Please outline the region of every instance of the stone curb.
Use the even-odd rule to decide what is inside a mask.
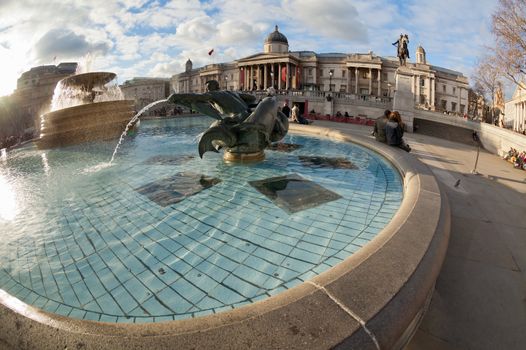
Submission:
[[[378,143],[371,139],[316,126],[290,125],[291,131],[357,143],[380,154],[391,162],[401,173],[404,183],[404,198],[400,208],[388,225],[367,245],[338,265],[303,284],[267,299],[235,310],[193,319],[145,324],[118,324],[72,319],[44,311],[28,305],[0,290],[0,341],[15,349],[127,349],[291,349],[324,349],[333,348],[350,349],[400,349],[404,347],[416,329],[429,301],[447,249],[450,227],[450,211],[448,201],[429,169],[415,158],[401,150]]]

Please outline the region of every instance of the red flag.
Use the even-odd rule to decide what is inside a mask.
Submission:
[[[215,49],[211,49],[208,53],[209,57],[210,56],[213,54],[214,50]]]
[[[281,80],[284,82],[286,82],[287,76],[286,77],[287,73],[287,67],[285,66],[282,67],[281,76]]]

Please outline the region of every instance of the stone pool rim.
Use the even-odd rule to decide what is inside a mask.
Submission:
[[[74,319],[44,311],[24,303],[0,289],[0,344],[15,349],[83,349],[186,348],[245,349],[250,348],[325,349],[329,348],[400,349],[404,347],[416,329],[427,307],[446,252],[450,229],[450,212],[448,200],[428,167],[404,151],[381,144],[369,138],[318,126],[290,125],[290,132],[352,142],[375,151],[392,163],[403,179],[404,195],[400,208],[391,221],[371,242],[331,269],[298,286],[261,301],[234,310],[192,319],[142,324],[110,323]]]

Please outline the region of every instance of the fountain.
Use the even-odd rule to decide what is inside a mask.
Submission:
[[[38,148],[45,149],[93,141],[117,138],[133,115],[134,111],[134,100],[124,100],[122,93],[117,85],[107,85],[117,76],[112,72],[90,72],[67,77],[58,82],[53,98],[51,111],[41,116],[41,124],[40,137],[37,141]]]
[[[259,162],[265,158],[264,149],[273,143],[281,140],[287,134],[289,126],[288,119],[282,112],[278,110],[277,100],[273,89],[269,89],[268,96],[256,104],[254,95],[219,90],[219,83],[213,79],[206,82],[207,92],[202,94],[192,93],[174,93],[167,99],[154,102],[142,109],[129,123],[132,123],[144,113],[162,107],[167,103],[178,104],[197,111],[212,118],[217,119],[200,137],[198,148],[200,158],[209,150],[218,153],[220,149],[225,148],[224,158],[225,162]],[[114,159],[115,151],[112,160]]]
[[[250,95],[211,88],[205,94],[176,94],[147,106],[153,110],[164,103],[181,104],[217,120],[210,127],[208,119],[196,117],[145,121],[133,141],[121,143],[126,150],[111,167],[99,167],[108,159],[109,143],[63,148],[55,146],[114,137],[138,120],[143,109],[124,127],[132,111],[113,120],[127,101],[105,101],[112,73],[93,73],[72,77],[60,84],[53,112],[44,115],[39,148],[53,147],[42,152],[29,145],[0,155],[0,192],[8,206],[0,206],[0,342],[14,348],[97,348],[104,349],[167,348],[247,348],[335,348],[403,348],[426,310],[447,244],[449,208],[430,170],[406,154],[364,137],[316,126],[288,125],[273,96],[265,97],[258,105]],[[224,149],[225,161],[263,161],[247,166],[225,164],[214,154],[202,155]],[[198,146],[199,160],[195,155],[196,135],[201,135]]]

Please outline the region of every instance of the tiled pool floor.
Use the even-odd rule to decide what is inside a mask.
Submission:
[[[186,318],[220,312],[258,301],[295,286],[332,267],[369,242],[390,220],[399,207],[403,194],[400,177],[390,164],[369,150],[353,145],[292,135],[287,137],[286,142],[303,145],[288,152],[268,151],[265,162],[250,166],[225,165],[216,154],[203,160],[194,157],[196,152],[195,135],[202,130],[195,128],[175,139],[172,135],[180,132],[181,125],[159,128],[155,121],[142,123],[138,137],[125,146],[116,166],[88,173],[78,170],[101,161],[74,149],[49,151],[43,155],[37,150],[22,150],[0,166],[9,188],[18,196],[20,208],[14,219],[0,218],[0,229],[3,243],[0,248],[0,288],[28,303],[48,311],[76,318],[112,322],[152,322]],[[307,196],[309,203],[294,210],[294,196],[285,210],[251,185],[292,174],[310,182],[310,188],[324,189],[332,193],[326,200],[318,200],[319,195]],[[353,165],[339,168],[305,164],[299,157],[334,157]],[[67,157],[67,166],[54,162]],[[274,194],[280,190],[273,187]]]

